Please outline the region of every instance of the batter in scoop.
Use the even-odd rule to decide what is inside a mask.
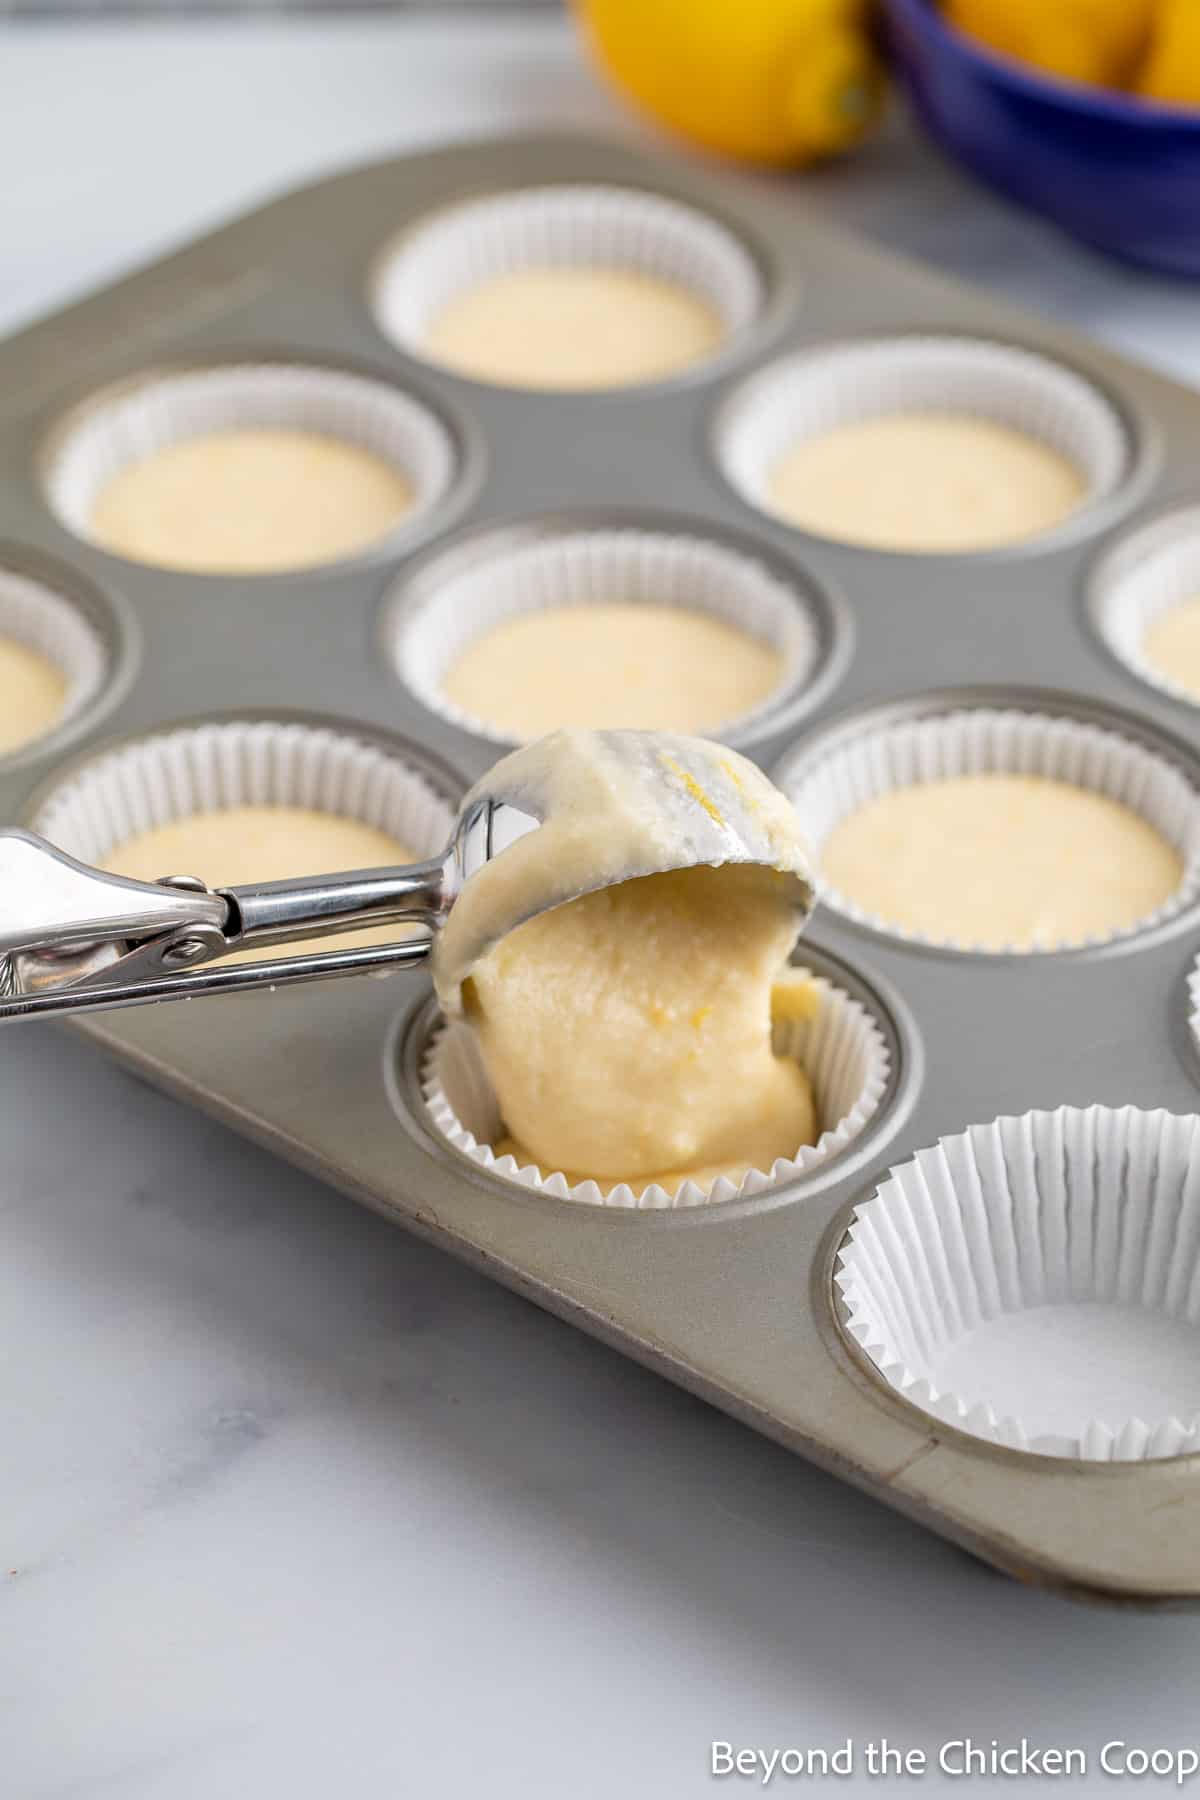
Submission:
[[[192,437],[164,447],[119,471],[100,491],[90,519],[90,532],[101,545],[123,556],[160,567],[206,573],[266,573],[315,567],[362,551],[389,533],[414,501],[408,479],[389,462],[362,447],[317,432],[279,429],[233,429]]]
[[[1063,782],[1033,776],[997,773],[964,776],[897,789],[859,807],[836,825],[823,846],[820,866],[829,886],[885,923],[933,940],[989,949],[1048,949],[1126,930],[1161,907],[1177,889],[1184,870],[1179,852],[1140,815],[1104,795]]]
[[[32,741],[56,725],[62,714],[67,699],[67,680],[61,669],[38,651],[12,638],[0,637],[0,753],[10,752]]]
[[[804,439],[781,457],[769,476],[769,504],[789,522],[828,537],[875,548],[914,552],[972,551],[1026,539],[1059,525],[1085,499],[1086,485],[1079,469],[1062,454],[1027,434],[988,419],[936,414],[907,413],[849,422]]]
[[[196,874],[211,887],[228,887],[324,873],[410,863],[417,859],[408,848],[387,834],[351,818],[296,807],[249,805],[191,815],[151,829],[118,845],[100,865],[109,872],[150,882],[169,874]],[[228,960],[258,960],[337,949],[391,941],[410,932],[412,927],[389,925],[344,932],[334,940],[323,938],[243,949]]]
[[[654,381],[675,373],[714,352],[725,335],[720,317],[707,302],[672,281],[622,268],[549,266],[512,271],[486,279],[447,300],[427,328],[424,347],[431,358],[472,377],[515,387],[582,391]]]
[[[709,614],[684,608],[629,602],[541,608],[506,619],[468,645],[448,670],[441,685],[448,699],[474,719],[524,742],[567,723],[596,727],[694,731],[713,730],[760,705],[783,678],[783,656],[774,647]]]
[[[464,996],[510,1137],[497,1151],[582,1179],[676,1188],[687,1177],[709,1182],[722,1172],[738,1180],[751,1166],[767,1170],[816,1136],[813,1097],[808,1078],[794,1061],[774,1056],[771,1038],[771,989],[796,940],[797,917],[754,873],[732,866],[693,869],[642,878],[582,896],[524,923],[502,939],[475,967]]]

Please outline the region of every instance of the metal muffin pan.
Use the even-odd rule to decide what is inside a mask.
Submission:
[[[494,761],[497,747],[418,703],[399,681],[383,640],[389,607],[429,560],[493,533],[529,534],[547,521],[712,529],[817,595],[823,651],[815,693],[766,715],[741,745],[769,770],[856,717],[974,700],[1114,719],[1200,781],[1197,713],[1117,663],[1092,626],[1088,591],[1100,555],[1146,519],[1189,498],[1200,444],[1200,396],[978,293],[835,232],[806,211],[803,196],[566,135],[460,146],[350,172],[286,197],[0,345],[0,560],[63,580],[70,594],[90,595],[115,639],[111,683],[66,731],[0,763],[0,813],[23,822],[63,773],[101,746],[201,716],[314,715],[399,744],[450,797]],[[575,1206],[495,1180],[439,1139],[425,1116],[416,1076],[433,1015],[427,978],[399,975],[111,1014],[78,1027],[137,1071],[1024,1581],[1126,1604],[1200,1603],[1200,1527],[1194,1458],[1087,1464],[992,1446],[932,1419],[890,1389],[840,1327],[832,1269],[852,1208],[916,1150],[995,1115],[1089,1103],[1196,1110],[1200,1071],[1187,1024],[1187,974],[1200,934],[1200,905],[1190,904],[1152,929],[1097,949],[1027,956],[944,954],[819,910],[800,954],[884,1018],[891,1055],[890,1088],[866,1132],[805,1180],[713,1207],[649,1213]],[[973,555],[897,555],[816,539],[750,506],[721,475],[714,440],[732,393],[775,357],[834,341],[904,334],[961,334],[1039,349],[1093,381],[1118,408],[1131,440],[1126,478],[1046,539]],[[138,567],[72,535],[46,503],[43,459],[72,410],[146,372],[240,361],[311,362],[377,376],[428,404],[452,432],[460,468],[443,501],[394,541],[344,564],[288,575],[227,579]],[[389,344],[371,314],[371,280],[379,255],[417,221],[467,198],[550,182],[616,183],[679,198],[733,228],[764,275],[761,312],[711,361],[650,387],[568,395],[504,390],[438,370]]]

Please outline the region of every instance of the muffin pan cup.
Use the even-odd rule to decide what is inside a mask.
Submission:
[[[659,1184],[569,1182],[564,1172],[519,1164],[511,1154],[497,1158],[491,1147],[504,1130],[496,1098],[473,1034],[465,1025],[449,1022],[434,1029],[422,1059],[421,1086],[429,1120],[448,1142],[496,1177],[580,1205],[651,1210],[719,1205],[758,1194],[814,1172],[849,1147],[875,1116],[888,1085],[889,1058],[885,1033],[870,1008],[819,973],[805,968],[802,950],[793,962],[811,978],[818,997],[818,1010],[812,1019],[776,1022],[773,1034],[775,1055],[796,1061],[810,1077],[818,1127],[818,1138],[767,1169],[751,1168],[739,1182],[723,1177],[708,1185],[688,1180],[671,1192]]]
[[[774,196],[730,173],[693,168],[568,136],[470,144],[354,172],[279,201],[0,346],[0,542],[14,546],[14,566],[63,565],[137,632],[140,660],[99,721],[84,714],[67,755],[53,744],[0,768],[0,807],[10,821],[31,821],[52,791],[100,752],[191,722],[280,716],[409,746],[407,753],[448,806],[495,759],[496,747],[410,695],[383,647],[386,597],[425,562],[487,533],[550,517],[689,518],[810,580],[843,625],[835,667],[803,721],[781,708],[752,750],[766,769],[829,731],[973,704],[1068,717],[1144,744],[1200,786],[1190,711],[1123,668],[1093,630],[1085,594],[1100,551],[1186,495],[1200,449],[1200,400],[1156,375],[829,229],[794,188]],[[444,1137],[429,1118],[420,1080],[435,1014],[426,978],[339,982],[91,1017],[79,1029],[138,1071],[1026,1582],[1131,1604],[1200,1603],[1200,1529],[1192,1453],[1128,1462],[1043,1454],[974,1437],[895,1390],[844,1327],[834,1269],[850,1221],[893,1169],[978,1121],[1090,1106],[1196,1112],[1200,1064],[1188,1027],[1187,977],[1200,939],[1200,906],[1191,900],[1149,928],[1111,944],[1040,956],[981,956],[892,941],[826,907],[808,927],[800,958],[879,1021],[888,1069],[873,1117],[822,1165],[717,1204],[657,1210],[580,1205],[492,1175]],[[729,397],[769,363],[826,343],[962,335],[1051,357],[1111,402],[1126,434],[1126,472],[1044,542],[973,556],[892,556],[811,538],[754,508],[722,474],[714,443]],[[295,577],[225,580],[122,563],[80,537],[48,506],[41,474],[65,421],[144,374],[249,362],[346,368],[410,393],[439,417],[466,456],[444,502],[371,557]],[[369,294],[379,256],[414,226],[470,199],[546,185],[546,181],[659,193],[713,217],[751,249],[762,278],[761,306],[716,359],[673,382],[603,394],[539,395],[469,383],[408,356],[378,329]]]
[[[1047,1455],[1093,1460],[1138,1461],[1195,1453],[1200,1440],[1200,1117],[1093,1106],[1000,1119],[945,1140],[889,1174],[875,1195],[858,1209],[838,1253],[836,1280],[849,1332],[892,1387],[931,1414],[981,1439]]]
[[[91,511],[109,483],[123,471],[165,449],[207,434],[253,429],[308,433],[367,452],[404,479],[412,498],[384,533],[328,561],[300,561],[290,570],[284,562],[267,573],[293,576],[376,553],[382,545],[410,533],[445,497],[456,475],[456,450],[444,423],[403,389],[345,369],[246,358],[224,364],[149,373],[91,398],[53,432],[43,460],[42,475],[47,502],[65,526],[84,538],[92,537]],[[229,580],[238,578],[198,567],[195,572]]]
[[[1039,955],[1112,944],[1166,922],[1195,903],[1200,893],[1200,793],[1187,774],[1172,762],[1169,743],[1156,750],[1123,734],[1118,720],[1115,727],[1036,710],[947,703],[940,711],[935,699],[923,716],[874,724],[865,716],[860,731],[842,735],[823,755],[819,741],[796,759],[785,757],[774,776],[793,801],[817,856],[834,829],[861,808],[890,794],[948,779],[1008,774],[1052,781],[1112,801],[1138,817],[1178,854],[1180,869],[1179,883],[1154,911],[1101,935],[1029,945],[980,945],[958,937],[931,938],[876,915],[827,883],[825,901],[856,922],[908,941],[954,953]]]
[[[774,470],[789,451],[837,427],[895,415],[940,414],[1004,426],[1057,453],[1077,469],[1083,484],[1082,498],[1057,526],[1014,542],[1035,544],[1065,528],[1088,506],[1114,492],[1127,472],[1132,447],[1119,412],[1079,374],[1026,348],[966,336],[913,334],[900,337],[830,344],[814,352],[800,352],[768,364],[730,396],[717,432],[716,451],[729,481],[753,506],[779,513],[769,488]],[[921,554],[905,548],[888,554]]]
[[[1094,629],[1116,658],[1137,677],[1191,707],[1200,707],[1200,693],[1173,678],[1163,666],[1145,653],[1144,638],[1155,622],[1181,605],[1200,599],[1200,503],[1180,506],[1119,538],[1095,571],[1089,589],[1089,606]]]
[[[465,730],[507,747],[521,741],[458,707],[443,690],[445,678],[465,649],[504,623],[543,610],[613,603],[679,608],[716,620],[777,652],[781,664],[778,682],[751,707],[711,722],[702,734],[738,744],[769,728],[770,715],[783,707],[803,706],[820,668],[821,622],[811,584],[777,573],[749,554],[700,530],[546,524],[512,540],[502,532],[425,567],[417,581],[401,581],[384,612],[383,639],[398,676],[419,700]]]
[[[727,342],[751,324],[760,306],[763,283],[755,261],[735,233],[718,223],[706,208],[697,210],[661,195],[631,187],[561,182],[548,186],[532,186],[463,202],[420,219],[379,257],[370,290],[374,313],[383,333],[414,356],[437,364],[438,358],[426,345],[426,334],[446,305],[488,280],[528,270],[598,268],[656,278],[701,301],[717,319],[724,337],[705,360],[663,373],[654,380],[674,380],[722,353]],[[541,384],[496,381],[495,385],[538,390]],[[464,370],[471,379],[491,380]]]
[[[102,620],[91,617],[67,589],[58,587],[52,579],[5,566],[0,550],[0,636],[39,655],[57,670],[65,682],[62,707],[33,738],[14,744],[4,755],[26,754],[37,749],[43,739],[56,736],[97,704],[113,674],[113,648]]]

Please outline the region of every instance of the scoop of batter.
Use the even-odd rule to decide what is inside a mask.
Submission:
[[[502,939],[476,964],[463,996],[519,1160],[608,1181],[661,1181],[670,1188],[689,1176],[770,1167],[814,1138],[813,1098],[807,1078],[795,1062],[774,1056],[771,1038],[771,986],[793,947],[798,927],[797,913],[751,869],[733,865],[652,875],[589,893],[529,920]]]
[[[738,864],[764,889],[767,904],[789,916],[793,938],[814,897],[811,854],[792,805],[753,763],[723,745],[672,732],[560,730],[501,759],[466,793],[460,810],[466,818],[480,805],[510,809],[534,827],[513,838],[501,822],[500,837],[509,840],[474,867],[433,943],[433,976],[439,1002],[449,1016],[462,1013],[461,984],[492,945],[532,917],[593,890],[680,868]]]

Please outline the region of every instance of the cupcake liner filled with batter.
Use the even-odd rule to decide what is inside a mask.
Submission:
[[[33,829],[78,859],[142,881],[183,874],[199,876],[213,887],[406,863],[442,852],[451,834],[454,809],[402,752],[330,727],[261,718],[180,727],[124,745],[80,766],[44,799],[31,823]],[[230,960],[258,959],[391,941],[413,928],[384,925],[291,944],[262,946],[237,952]]]
[[[549,533],[495,549],[452,554],[425,570],[417,588],[402,588],[385,616],[385,643],[399,675],[424,704],[460,726],[499,743],[524,742],[564,725],[679,730],[737,741],[779,705],[802,692],[819,658],[819,630],[810,597],[749,555],[699,536],[635,529],[578,530]]]
[[[1164,757],[1114,731],[1068,717],[980,706],[864,728],[821,753],[820,747],[787,760],[775,777],[791,798],[817,857],[824,901],[858,922],[897,937],[954,951],[1038,953],[1102,944],[1151,928],[1174,916],[1200,894],[1200,797],[1187,776]]]
[[[773,1187],[812,1174],[851,1145],[877,1113],[888,1083],[889,1053],[881,1026],[867,1007],[824,976],[806,970],[801,960],[788,973],[793,993],[803,1002],[790,1010],[786,998],[776,1011],[773,1035],[775,1055],[797,1062],[811,1083],[815,1121],[812,1143],[797,1145],[793,1156],[776,1160],[770,1169],[751,1168],[738,1178],[682,1179],[675,1185],[568,1179],[567,1173],[542,1168],[503,1150],[506,1133],[494,1090],[473,1031],[466,1024],[440,1022],[432,1034],[422,1063],[422,1089],[428,1121],[446,1140],[491,1174],[525,1188],[581,1204],[643,1210],[692,1207],[760,1194]]]
[[[1200,1118],[1092,1105],[1002,1118],[941,1141],[890,1172],[871,1199],[858,1207],[839,1254],[835,1277],[847,1330],[889,1387],[926,1413],[977,1437],[1021,1450],[1086,1460],[1143,1460],[1200,1450]]]
[[[40,579],[0,566],[0,756],[11,754],[36,742],[81,713],[101,692],[110,666],[110,652],[99,630],[76,603]]]
[[[1092,619],[1102,639],[1129,671],[1172,697],[1194,705],[1200,704],[1200,504],[1177,509],[1130,534],[1106,555],[1093,581],[1090,598]]]
[[[421,518],[447,494],[455,474],[456,452],[448,431],[432,412],[404,392],[361,375],[304,365],[244,363],[149,375],[91,400],[61,426],[45,461],[44,482],[50,504],[62,522],[78,535],[134,562],[204,574],[269,574],[317,568],[364,554]]]
[[[730,484],[753,505],[815,535],[879,550],[915,553],[975,552],[1038,538],[1119,486],[1131,462],[1129,436],[1115,407],[1087,381],[1044,355],[1011,346],[963,337],[912,335],[801,351],[759,371],[722,410],[717,435],[717,457]]]
[[[373,307],[383,334],[416,356],[476,379],[514,388],[580,391],[629,386],[671,377],[707,360],[750,323],[759,309],[762,283],[754,260],[732,233],[697,209],[658,195],[617,187],[564,184],[497,195],[451,207],[418,224],[381,258],[373,286]]]

